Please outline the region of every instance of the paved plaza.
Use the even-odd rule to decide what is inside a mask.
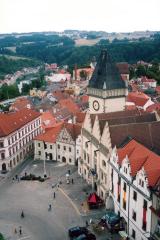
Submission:
[[[46,162],[46,173],[49,178],[45,182],[33,181],[22,181],[12,180],[16,173],[19,176],[23,176],[26,172],[27,174],[32,173],[38,176],[43,176],[44,172],[43,166],[43,162],[37,161],[30,161],[29,164],[24,162],[23,166],[20,166],[10,174],[5,179],[1,178],[0,191],[0,231],[5,235],[6,239],[15,240],[21,239],[38,240],[57,240],[68,239],[67,232],[68,228],[78,225],[84,226],[86,221],[92,218],[95,222],[102,216],[105,210],[99,210],[89,211],[86,204],[86,199],[87,195],[92,189],[88,187],[81,177],[77,175],[76,167],[64,165],[63,163],[56,163]],[[102,234],[98,235],[97,239],[103,240],[110,239],[110,234],[103,230]],[[67,184],[66,181],[66,173],[70,172],[70,179],[73,179],[73,183]],[[52,210],[48,212],[48,205],[52,204]],[[20,215],[23,209],[25,217],[22,219]],[[118,235],[114,235],[111,239],[119,239]],[[20,236],[20,227],[23,233]],[[54,196],[54,191],[55,193],[55,199]]]

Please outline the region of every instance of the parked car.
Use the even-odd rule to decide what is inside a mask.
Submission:
[[[111,211],[109,212],[107,212],[101,219],[99,224],[103,226],[105,226],[111,231],[120,231],[121,227],[120,224],[121,226],[120,222],[121,218],[115,213]]]
[[[95,235],[91,233],[86,233],[88,234],[83,234],[79,236],[76,238],[73,239],[75,240],[96,240],[96,236]]]
[[[71,239],[72,239],[79,236],[83,234],[87,234],[88,233],[88,229],[84,227],[75,226],[77,227],[73,227],[68,230],[68,234]]]

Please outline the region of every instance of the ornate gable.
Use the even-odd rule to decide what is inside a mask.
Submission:
[[[110,152],[111,148],[111,141],[109,129],[108,124],[108,122],[106,122],[105,127],[104,127],[101,139],[101,143],[108,149],[109,149]]]
[[[100,141],[100,137],[101,137],[100,133],[100,129],[99,122],[97,114],[96,116],[93,127],[92,134],[98,141]]]
[[[85,119],[83,124],[82,128],[86,129],[87,131],[91,133],[92,131],[92,127],[91,118],[89,113],[86,113]]]
[[[57,138],[57,142],[61,142],[69,144],[74,144],[74,141],[71,135],[67,130],[66,128],[63,128]]]

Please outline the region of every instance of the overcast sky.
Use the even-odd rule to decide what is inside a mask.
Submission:
[[[0,33],[42,31],[61,31],[65,29],[94,30],[103,30],[109,32],[121,32],[145,30],[160,30],[160,0],[0,0]]]

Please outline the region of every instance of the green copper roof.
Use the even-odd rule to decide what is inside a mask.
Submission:
[[[118,69],[116,65],[111,59],[107,51],[108,50],[102,50],[98,60],[97,63],[96,67],[91,78],[89,82],[89,86],[88,87],[92,88],[108,90],[117,89],[122,89],[126,88],[125,83],[122,79]]]

